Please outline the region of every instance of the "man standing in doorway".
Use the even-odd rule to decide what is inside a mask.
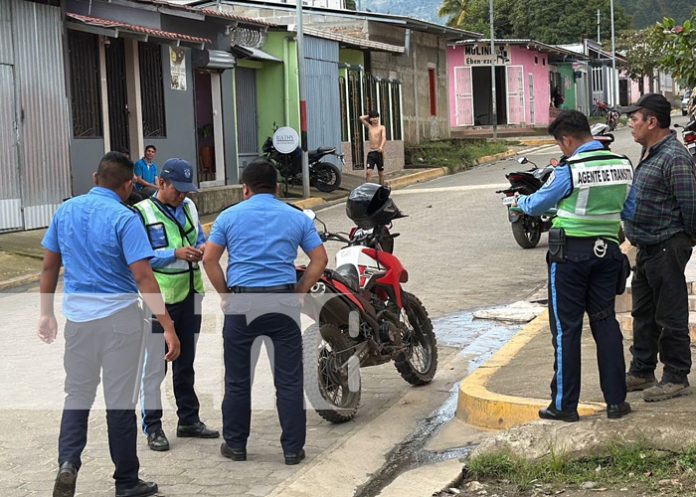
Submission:
[[[386,134],[386,130],[385,126],[380,124],[379,113],[373,109],[368,115],[360,116],[361,123],[368,128],[369,141],[370,145],[370,150],[367,155],[365,181],[370,182],[372,172],[376,166],[378,172],[379,184],[384,186],[384,147],[387,141]]]
[[[134,170],[135,179],[134,186],[136,191],[143,199],[152,196],[157,190],[157,185],[158,171],[157,166],[154,162],[156,154],[156,147],[153,145],[146,145],[143,157],[135,163]]]
[[[199,417],[199,401],[194,388],[194,362],[202,317],[198,311],[196,303],[204,294],[200,264],[205,246],[205,236],[202,229],[195,204],[186,197],[186,193],[197,191],[193,183],[193,166],[183,159],[173,158],[166,161],[163,165],[156,194],[135,205],[145,222],[150,242],[155,254],[151,264],[181,344],[181,356],[172,366],[173,386],[178,415],[177,437],[218,438],[220,432],[208,429]],[[171,446],[162,427],[161,384],[165,375],[164,342],[161,338],[163,330],[159,322],[153,321],[143,372],[141,403],[143,427],[150,449],[156,451],[167,451]]]
[[[629,123],[634,140],[643,146],[641,157],[622,216],[627,239],[638,248],[635,271],[632,281],[633,344],[631,348],[632,360],[626,379],[627,391],[643,390],[644,401],[660,401],[689,393],[688,375],[691,368],[691,355],[688,325],[689,317],[688,292],[684,271],[692,252],[692,245],[696,235],[696,177],[693,160],[684,145],[679,142],[674,131],[670,130],[671,106],[668,100],[660,94],[645,94],[635,105],[621,110],[629,115]],[[657,383],[655,375],[658,355],[664,366],[661,382]]]

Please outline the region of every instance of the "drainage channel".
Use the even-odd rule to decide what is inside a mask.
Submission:
[[[458,384],[454,384],[450,395],[443,405],[430,416],[419,422],[414,432],[405,440],[393,448],[386,456],[386,461],[378,471],[372,475],[368,481],[356,489],[354,497],[376,497],[402,474],[422,466],[457,459],[466,458],[477,445],[472,444],[436,452],[424,449],[429,441],[454,417],[458,398]],[[460,355],[470,358],[468,374],[486,361],[520,329],[521,325],[478,320],[474,319],[472,313],[468,311],[446,316],[432,322],[440,345],[460,348]]]
[[[404,441],[398,445],[387,454],[385,463],[367,482],[356,490],[354,497],[375,497],[385,488],[391,484],[401,474],[421,466],[466,457],[475,445],[454,448],[441,452],[428,451],[424,449],[429,440],[439,431],[441,427],[453,418],[457,399],[456,390],[454,390],[450,397],[442,407],[432,415],[420,422],[414,432]]]

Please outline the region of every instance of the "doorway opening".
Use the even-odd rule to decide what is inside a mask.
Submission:
[[[216,178],[216,170],[213,110],[211,77],[211,73],[206,71],[195,71],[194,81],[195,103],[195,119],[197,134],[197,154],[198,178],[200,182],[209,181],[214,181]]]
[[[474,125],[477,126],[493,125],[492,96],[492,78],[490,66],[480,66],[478,67],[472,67],[472,73],[474,113]],[[506,77],[506,68],[503,66],[495,66],[495,72],[497,125],[507,124],[507,100]]]
[[[107,85],[108,113],[109,127],[110,150],[123,152],[128,151],[132,157],[136,157],[141,152],[137,150],[130,150],[129,141],[129,124],[127,83],[125,52],[125,44],[123,38],[109,38],[105,48],[105,58]]]

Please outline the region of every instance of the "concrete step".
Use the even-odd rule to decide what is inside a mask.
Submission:
[[[633,319],[630,312],[617,313],[616,317],[625,339],[632,339],[633,333]],[[696,312],[692,311],[689,314],[689,333],[692,343],[696,343]]]

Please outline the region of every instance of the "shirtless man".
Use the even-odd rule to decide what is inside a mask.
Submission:
[[[366,182],[370,181],[372,172],[376,165],[378,172],[379,184],[384,186],[384,162],[383,158],[384,146],[387,140],[385,126],[381,125],[379,121],[379,112],[372,110],[366,115],[360,117],[361,122],[368,128],[370,146],[370,150],[367,155],[366,175],[365,178]]]

